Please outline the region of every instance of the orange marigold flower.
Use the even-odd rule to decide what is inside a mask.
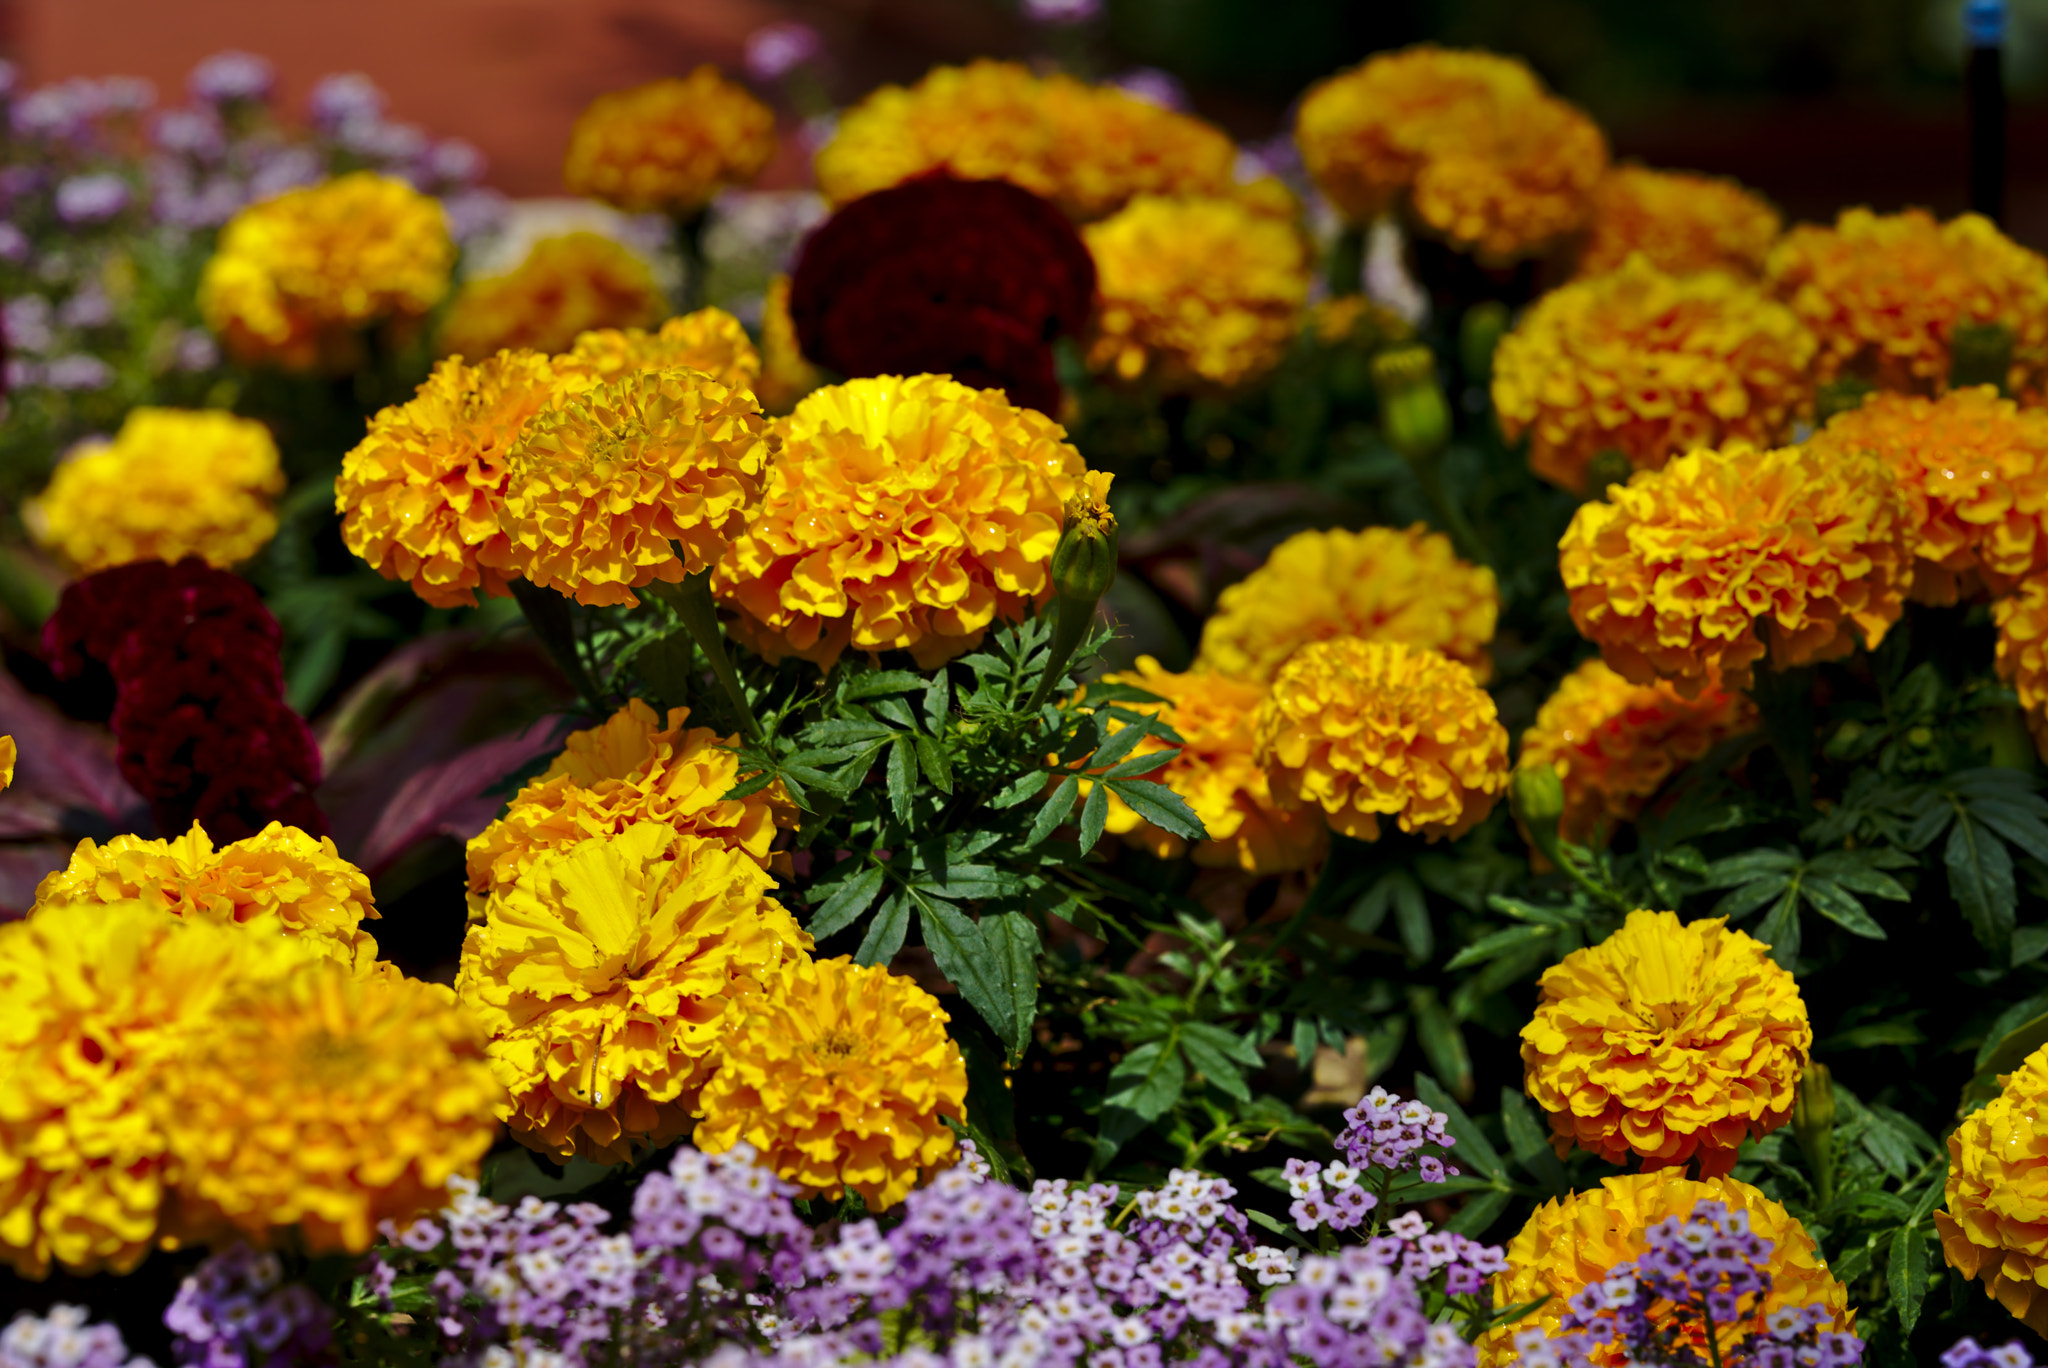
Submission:
[[[706,374],[731,390],[753,390],[763,361],[738,319],[721,309],[707,308],[668,320],[653,334],[638,328],[603,328],[581,333],[568,353],[552,359],[558,375],[598,382],[615,380],[629,372],[680,367]]]
[[[821,371],[803,356],[789,308],[791,276],[779,273],[770,278],[766,291],[761,328],[761,372],[755,388],[764,411],[778,415],[789,414],[800,400],[824,383]]]
[[[441,354],[485,357],[503,349],[530,349],[545,353],[565,351],[583,331],[601,328],[641,328],[653,325],[665,310],[665,300],[646,263],[629,248],[601,234],[583,231],[540,238],[517,267],[502,275],[472,279],[459,290],[439,328],[438,347]]]
[[[1637,910],[1602,944],[1574,951],[1542,974],[1536,1015],[1521,1033],[1527,1092],[1550,1117],[1554,1145],[1562,1156],[1575,1144],[1616,1164],[1638,1154],[1646,1167],[1682,1165],[1697,1156],[1705,1176],[1727,1174],[1743,1141],[1766,1134],[1788,1121],[1813,1038],[1805,1004],[1791,975],[1770,959],[1768,947],[1718,918],[1685,924],[1673,912]]]
[[[1687,698],[1711,684],[1747,689],[1753,663],[1769,650],[1773,667],[1784,669],[1847,655],[1858,642],[1873,649],[1900,614],[1911,573],[1910,533],[1888,469],[1871,453],[1828,455],[1803,446],[1765,452],[1735,446],[1689,453],[1658,471],[1638,471],[1625,485],[1581,506],[1560,544],[1561,568],[1574,622],[1617,671],[1638,684],[1669,678]]]
[[[1176,758],[1144,777],[1168,786],[1195,810],[1210,838],[1196,845],[1191,856],[1197,865],[1238,868],[1260,875],[1308,868],[1320,862],[1327,848],[1327,827],[1315,812],[1282,806],[1273,798],[1268,777],[1257,760],[1253,720],[1266,694],[1266,687],[1207,672],[1176,673],[1165,670],[1154,657],[1140,656],[1134,670],[1107,675],[1103,682],[1134,685],[1167,700],[1163,703],[1122,702],[1117,706],[1160,718],[1183,738],[1180,745],[1158,738],[1146,738],[1130,753],[1134,757],[1173,749]],[[1145,820],[1112,791],[1104,828],[1164,859],[1188,854],[1186,842]],[[1082,779],[1083,796],[1093,786]],[[1112,733],[1124,724],[1111,721]]]
[[[491,595],[506,594],[511,546],[500,524],[510,448],[532,418],[557,399],[557,377],[547,358],[531,352],[503,352],[471,365],[458,358],[441,360],[410,402],[383,409],[370,421],[365,439],[344,457],[335,492],[345,545],[385,578],[409,581],[418,597],[437,607],[473,606],[478,588]]]
[[[1750,283],[1718,272],[1670,276],[1637,257],[1614,272],[1571,283],[1542,297],[1502,340],[1495,354],[1491,391],[1504,435],[1512,442],[1528,432],[1530,466],[1538,475],[1573,492],[1585,492],[1588,465],[1604,450],[1618,451],[1638,469],[1660,469],[1672,455],[1733,440],[1771,446],[1789,439],[1794,419],[1810,400],[1815,341],[1793,312]]]
[[[1948,1137],[1949,1162],[1944,1207],[1933,1214],[1947,1262],[1966,1278],[1982,1280],[1986,1294],[2039,1334],[2048,1335],[2048,1163],[2048,1139],[2037,1119],[2048,1104],[2048,1046],[2044,1046],[1999,1080],[2001,1091],[1994,1100],[1970,1114]]]
[[[750,181],[766,167],[776,148],[774,112],[742,87],[724,78],[714,66],[702,65],[685,78],[667,78],[598,97],[580,115],[572,131],[563,174],[569,192],[598,199],[630,213],[657,212],[682,217],[702,209],[723,187]]]
[[[1696,698],[1687,699],[1665,681],[1634,685],[1595,656],[1566,676],[1539,710],[1533,725],[1522,735],[1519,764],[1550,762],[1563,782],[1565,806],[1559,829],[1566,840],[1582,844],[1602,840],[1619,826],[1635,821],[1645,804],[1671,775],[1705,755],[1722,740],[1756,729],[1757,711],[1747,696],[1707,686]]]
[[[722,737],[708,728],[685,728],[689,709],[670,709],[665,726],[647,704],[635,698],[599,727],[569,734],[565,748],[544,773],[521,788],[503,815],[467,845],[468,895],[471,920],[481,920],[489,899],[511,887],[542,856],[594,836],[619,834],[637,822],[655,822],[684,833],[719,841],[767,869],[772,863],[770,849],[779,827],[793,823],[794,811],[775,787],[735,801],[723,797],[737,783],[737,736]]]
[[[1786,1307],[1824,1306],[1834,1317],[1827,1330],[1853,1331],[1854,1319],[1843,1284],[1834,1277],[1806,1229],[1781,1206],[1747,1183],[1724,1177],[1695,1182],[1675,1168],[1607,1178],[1596,1188],[1543,1203],[1506,1248],[1507,1269],[1494,1277],[1494,1302],[1502,1307],[1540,1301],[1544,1303],[1520,1319],[1493,1327],[1478,1342],[1480,1368],[1502,1368],[1517,1361],[1515,1335],[1536,1327],[1554,1339],[1560,1334],[1570,1299],[1589,1284],[1606,1279],[1609,1270],[1648,1251],[1648,1229],[1668,1217],[1686,1218],[1702,1201],[1718,1201],[1747,1218],[1752,1233],[1772,1243],[1770,1292],[1746,1316],[1715,1327],[1724,1358],[1741,1338],[1767,1335],[1766,1316]],[[1593,1361],[1605,1368],[1621,1368],[1627,1357],[1617,1346],[1598,1349]],[[1702,1361],[1708,1357],[1702,1334],[1692,1348]]]
[[[717,1071],[702,1091],[695,1143],[706,1152],[720,1153],[745,1140],[756,1149],[761,1163],[812,1195],[836,1197],[848,1188],[860,1194],[872,1211],[901,1203],[922,1176],[942,1166],[955,1150],[954,1134],[944,1120],[963,1121],[967,1080],[962,1056],[945,1028],[950,1018],[934,997],[908,978],[892,975],[884,965],[860,967],[842,958],[798,964],[767,991],[748,1000],[746,1021],[731,1034]]]
[[[13,736],[0,736],[0,792],[12,786],[17,760],[17,746]]]
[[[1113,213],[1136,195],[1228,195],[1233,187],[1236,150],[1228,134],[1198,119],[1154,106],[1112,88],[1092,87],[1064,75],[1038,76],[1020,64],[981,60],[962,67],[935,67],[913,87],[883,86],[841,116],[834,138],[815,158],[818,189],[835,205],[939,169],[961,179],[1005,179],[1058,204],[1077,220],[1088,221]]]
[[[2002,324],[2013,331],[2013,349],[2007,389],[2014,394],[2031,389],[2048,377],[2048,260],[2005,237],[1988,219],[1969,213],[1943,224],[1918,208],[1883,217],[1860,207],[1842,212],[1834,226],[1798,225],[1770,253],[1768,271],[1771,284],[1819,338],[1818,382],[1826,383],[1845,373],[1871,380],[1882,388],[1933,394],[1948,388],[1951,337],[1959,324]]]
[[[631,372],[568,397],[529,420],[510,449],[501,521],[509,541],[506,569],[588,604],[638,604],[633,590],[655,581],[674,583],[715,563],[744,523],[743,509],[756,496],[767,455],[763,422],[751,393],[686,368]]]
[[[1433,650],[1345,636],[1303,645],[1278,672],[1254,720],[1258,761],[1266,768],[1275,797],[1284,804],[1320,808],[1332,829],[1355,839],[1377,840],[1380,816],[1396,816],[1403,832],[1421,832],[1431,840],[1459,837],[1485,818],[1507,787],[1507,738],[1491,699],[1466,667]]]
[[[1052,592],[1048,571],[1067,499],[1084,490],[1085,464],[1060,427],[1040,413],[1011,405],[1001,391],[971,389],[942,376],[862,378],[816,391],[771,429],[781,444],[745,530],[718,567],[714,588],[740,615],[733,625],[737,638],[772,661],[791,653],[827,668],[848,646],[868,652],[905,648],[927,670],[972,648],[993,619],[1013,621]]]
[[[1482,681],[1492,674],[1489,650],[1500,607],[1494,572],[1459,560],[1448,538],[1417,523],[1406,529],[1374,527],[1355,532],[1342,529],[1304,531],[1281,543],[1258,570],[1220,593],[1215,612],[1204,625],[1196,667],[1263,684],[1304,644],[1344,636],[1400,642],[1437,651],[1468,666]]]
[[[1588,220],[1595,188],[1608,167],[1608,145],[1596,124],[1579,109],[1549,94],[1522,62],[1494,54],[1421,45],[1374,57],[1313,87],[1300,103],[1295,132],[1308,170],[1331,201],[1354,222],[1363,223],[1403,205],[1424,230],[1487,261],[1505,261],[1541,251]]]
[[[1768,253],[1782,231],[1782,217],[1769,202],[1730,179],[1691,173],[1658,170],[1637,165],[1612,166],[1596,188],[1587,239],[1577,258],[1577,274],[1590,276],[1619,268],[1632,254],[1641,253],[1658,269],[1675,276],[1717,270],[1752,278],[1762,275]]]
[[[2020,583],[2014,591],[1993,603],[1993,614],[1998,630],[1995,665],[1998,676],[2013,685],[2040,754],[2048,760],[2048,576],[2036,575]]]

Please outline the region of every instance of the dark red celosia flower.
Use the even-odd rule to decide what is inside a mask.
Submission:
[[[842,207],[806,240],[792,278],[788,308],[806,358],[849,377],[940,372],[975,387],[1004,389],[1014,403],[1056,414],[1060,400],[1051,344],[1057,337],[1079,333],[1087,321],[1096,288],[1093,259],[1070,221],[1051,203],[1005,180],[966,181],[935,173],[865,196]]]

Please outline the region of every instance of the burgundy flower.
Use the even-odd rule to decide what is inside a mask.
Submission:
[[[805,357],[849,377],[940,372],[972,386],[1005,389],[1012,402],[1055,414],[1060,398],[1050,343],[1085,326],[1095,293],[1094,261],[1070,221],[1050,203],[1006,181],[963,181],[938,173],[852,200],[807,239],[792,279],[789,309]]]

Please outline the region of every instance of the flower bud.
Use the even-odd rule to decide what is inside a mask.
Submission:
[[[1498,301],[1483,301],[1468,308],[1461,319],[1459,341],[1460,358],[1466,382],[1472,385],[1484,385],[1490,380],[1494,353],[1498,343],[1508,329],[1510,318],[1507,306]]]
[[[1561,776],[1553,765],[1545,760],[1521,763],[1512,773],[1509,784],[1510,812],[1542,855],[1555,865],[1557,861],[1558,825],[1566,807]]]
[[[1792,1121],[1794,1136],[1814,1176],[1816,1191],[1823,1204],[1831,1197],[1834,1184],[1834,1157],[1832,1132],[1835,1108],[1829,1069],[1818,1061],[1809,1060],[1802,1074],[1795,1093]]]
[[[1450,440],[1451,413],[1437,378],[1434,359],[1427,347],[1417,344],[1390,349],[1375,357],[1372,364],[1373,381],[1378,394],[1383,435],[1388,444],[1412,462],[1427,461],[1441,452]]]
[[[1117,566],[1117,521],[1102,498],[1092,490],[1071,498],[1065,506],[1062,533],[1051,560],[1051,573],[1055,592],[1060,598],[1080,602],[1092,608],[1113,582]]]
[[[1950,383],[1953,388],[1989,384],[2004,390],[2011,366],[2014,338],[2012,329],[2002,322],[1957,324],[1952,333]]]

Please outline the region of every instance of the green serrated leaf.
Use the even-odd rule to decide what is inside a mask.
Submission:
[[[836,748],[859,745],[878,740],[885,741],[896,734],[893,729],[874,722],[837,719],[829,719],[814,723],[803,729],[800,738],[804,746],[812,748]]]
[[[869,925],[868,931],[854,957],[856,963],[863,966],[888,963],[900,951],[907,932],[911,902],[908,893],[899,891],[884,901]]]
[[[1059,783],[1036,816],[1027,838],[1026,846],[1034,846],[1043,842],[1066,820],[1078,797],[1079,789],[1078,777],[1070,774]]]
[[[887,764],[887,789],[892,811],[897,821],[907,826],[911,819],[916,788],[916,757],[912,737],[900,734],[890,748]]]
[[[1240,1102],[1248,1102],[1251,1096],[1249,1088],[1236,1064],[1207,1041],[1193,1037],[1183,1030],[1180,1040],[1180,1046],[1186,1060],[1203,1078]]]
[[[1917,1321],[1927,1289],[1929,1266],[1926,1234],[1911,1224],[1899,1229],[1892,1238],[1887,1259],[1886,1278],[1891,1307],[1905,1332],[1910,1333]]]
[[[843,697],[850,701],[862,700],[900,693],[927,686],[928,681],[924,675],[913,671],[893,670],[864,673],[854,676],[847,684]]]
[[[1020,1057],[1030,1042],[1036,1015],[1040,938],[1036,927],[1028,916],[1018,911],[982,917],[980,928],[992,962],[1001,978],[1002,988],[1010,1000],[1015,1033],[1004,1040],[1013,1060]]]
[[[1106,1106],[1125,1109],[1148,1123],[1163,1115],[1179,1100],[1185,1085],[1185,1068],[1176,1038],[1170,1038],[1141,1045],[1125,1056],[1111,1072]]]
[[[1006,966],[998,962],[984,939],[981,927],[950,903],[925,896],[919,919],[926,945],[939,969],[1007,1046],[1022,1034],[1016,1015],[1016,1000],[1010,989]]]
[[[1445,970],[1455,970],[1483,962],[1546,942],[1554,938],[1557,928],[1539,925],[1508,928],[1488,935],[1461,950],[1445,964]]]
[[[1790,875],[1771,875],[1751,883],[1735,888],[1718,899],[1709,916],[1738,920],[1751,914],[1768,902],[1783,895],[1792,882]]]
[[[1391,883],[1390,893],[1400,939],[1407,953],[1416,960],[1426,963],[1434,951],[1434,935],[1423,890],[1413,879],[1405,874],[1389,876]]]
[[[1181,796],[1165,785],[1149,781],[1129,779],[1108,779],[1102,784],[1142,818],[1163,830],[1190,842],[1207,840],[1207,832],[1200,819]]]
[[[948,675],[942,668],[933,678],[925,693],[923,701],[923,712],[926,725],[931,734],[936,737],[944,731],[951,710],[951,689]]]
[[[1096,782],[1091,785],[1089,794],[1083,806],[1079,821],[1079,848],[1084,854],[1093,848],[1103,832],[1108,812],[1109,787],[1104,783]]]
[[[1410,989],[1409,998],[1419,1043],[1432,1068],[1448,1081],[1447,1086],[1459,1097],[1470,1098],[1473,1087],[1472,1066],[1462,1030],[1430,989]]]
[[[878,865],[870,865],[841,881],[835,890],[814,912],[807,928],[814,939],[821,941],[848,926],[872,905],[887,878],[884,868]]]
[[[1805,901],[1830,920],[1856,935],[1873,940],[1887,939],[1886,933],[1852,893],[1838,884],[1823,878],[1809,876],[1800,882],[1800,892]]]
[[[1967,812],[1958,812],[1944,852],[1950,889],[1978,941],[1985,946],[1997,967],[2009,966],[2013,931],[2016,918],[2017,896],[2010,855],[2001,841]]]
[[[1749,883],[1769,874],[1786,874],[1798,868],[1801,861],[1796,853],[1782,849],[1765,849],[1743,853],[1714,862],[1706,871],[1704,882],[1708,888],[1727,888]]]
[[[1549,1141],[1547,1130],[1524,1094],[1519,1090],[1503,1086],[1501,1094],[1501,1117],[1504,1133],[1515,1161],[1526,1171],[1546,1186],[1552,1195],[1562,1195],[1569,1189],[1569,1180]]]
[[[1772,910],[1759,926],[1755,934],[1756,939],[1769,946],[1773,962],[1790,972],[1797,959],[1801,942],[1801,931],[1798,913],[1799,898],[1797,887],[1787,887]]]
[[[1417,1073],[1414,1083],[1414,1096],[1434,1110],[1446,1113],[1446,1130],[1458,1141],[1454,1151],[1460,1167],[1478,1171],[1504,1182],[1507,1176],[1505,1164],[1498,1151],[1460,1106],[1432,1076]]]
[[[1256,1070],[1264,1067],[1264,1060],[1251,1042],[1226,1028],[1211,1023],[1191,1022],[1180,1027],[1183,1040],[1196,1040],[1247,1069]]]
[[[1092,771],[1098,771],[1113,765],[1127,757],[1142,742],[1153,734],[1147,725],[1139,724],[1126,724],[1116,731],[1094,750],[1085,767]],[[1107,727],[1107,719],[1098,715],[1097,722]]]
[[[1178,750],[1168,749],[1133,755],[1110,768],[1104,774],[1105,779],[1118,779],[1134,777],[1154,772],[1172,763],[1178,756]]]
[[[1560,929],[1583,920],[1574,908],[1566,907],[1547,907],[1504,895],[1496,894],[1490,896],[1487,901],[1489,908],[1524,922]]]
[[[951,764],[942,745],[929,736],[917,735],[912,740],[919,766],[928,782],[942,793],[949,795],[954,791]]]

